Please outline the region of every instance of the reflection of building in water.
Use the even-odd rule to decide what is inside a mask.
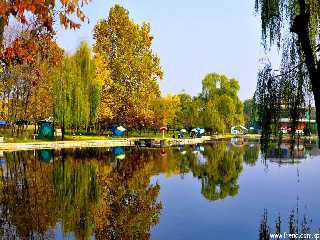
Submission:
[[[291,146],[291,145],[287,143],[283,143],[277,148],[272,149],[269,155],[268,160],[271,162],[273,162],[281,164],[289,164],[300,163],[302,160],[310,158],[310,152],[308,149],[307,150],[303,144],[295,145]]]

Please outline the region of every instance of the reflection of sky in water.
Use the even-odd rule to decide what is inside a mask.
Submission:
[[[201,184],[195,180],[192,174],[187,174],[182,178],[178,176],[168,178],[163,175],[153,178],[153,181],[157,181],[161,184],[160,198],[164,205],[161,217],[160,224],[155,227],[152,233],[152,239],[246,239],[258,239],[259,225],[263,214],[264,208],[268,210],[270,226],[274,228],[276,218],[281,215],[284,229],[287,229],[287,221],[290,211],[299,207],[300,219],[304,213],[313,221],[312,226],[314,231],[320,227],[320,217],[319,213],[320,209],[319,193],[320,187],[317,183],[320,183],[320,157],[314,157],[301,162],[299,165],[286,165],[268,164],[268,169],[263,162],[259,159],[254,167],[246,165],[238,180],[240,187],[239,193],[234,197],[228,197],[223,200],[212,202],[207,201],[199,192],[201,192]]]
[[[54,230],[55,234],[54,235],[54,239],[57,240],[75,240],[77,239],[73,233],[69,233],[67,234],[63,233],[63,224],[61,223],[57,223]],[[95,237],[94,236],[90,236],[90,240],[95,240]]]
[[[202,154],[203,153],[198,152],[197,155],[198,162],[200,165],[204,165],[208,160],[209,159]]]

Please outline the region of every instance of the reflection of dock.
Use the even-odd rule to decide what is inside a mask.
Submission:
[[[107,147],[126,146],[130,146],[135,144],[130,140],[128,139],[126,140],[101,140],[79,141],[62,141],[46,142],[24,143],[2,143],[0,146],[0,150],[7,151],[17,151],[26,150],[47,149],[53,149],[74,148],[96,147]]]
[[[204,136],[200,138],[184,139],[165,139],[164,144],[165,145],[161,145],[161,141],[159,140],[155,140],[152,145],[152,147],[171,147],[183,145],[192,145],[201,144],[203,143],[211,140],[211,137],[207,136]]]
[[[237,147],[243,147],[246,143],[244,138],[232,138],[231,137],[230,142],[232,145],[232,146]]]
[[[301,163],[303,159],[289,158],[269,158],[268,160],[271,162],[281,164],[296,164]]]
[[[75,148],[80,148],[103,147],[119,147],[124,146],[122,147],[136,146],[140,139],[136,138],[129,138],[125,139],[100,140],[76,141],[65,141],[43,142],[21,143],[0,143],[0,151],[19,151],[26,150],[47,149],[52,149]],[[193,145],[206,142],[206,141],[210,140],[210,137],[201,137],[203,138],[187,139],[165,139],[165,146],[168,147],[182,145]],[[149,139],[152,143],[153,147],[160,147],[160,139]]]

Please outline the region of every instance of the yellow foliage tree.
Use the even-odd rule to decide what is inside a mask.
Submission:
[[[162,79],[163,75],[159,57],[152,52],[151,47],[153,38],[150,32],[150,25],[146,23],[140,25],[135,23],[129,17],[129,12],[119,5],[116,5],[110,9],[108,20],[99,21],[95,28],[94,35],[96,42],[94,49],[98,59],[97,68],[98,75],[103,79],[104,83],[103,91],[98,119],[100,123],[119,124],[124,124],[129,127],[134,127],[149,124],[152,117],[152,104],[154,100],[160,96],[160,90],[156,80]],[[106,70],[109,74],[104,74]]]

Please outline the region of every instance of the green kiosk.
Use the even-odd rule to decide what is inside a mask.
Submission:
[[[54,137],[54,125],[53,121],[49,118],[49,119],[42,120],[38,122],[38,138],[43,139],[53,139]]]

